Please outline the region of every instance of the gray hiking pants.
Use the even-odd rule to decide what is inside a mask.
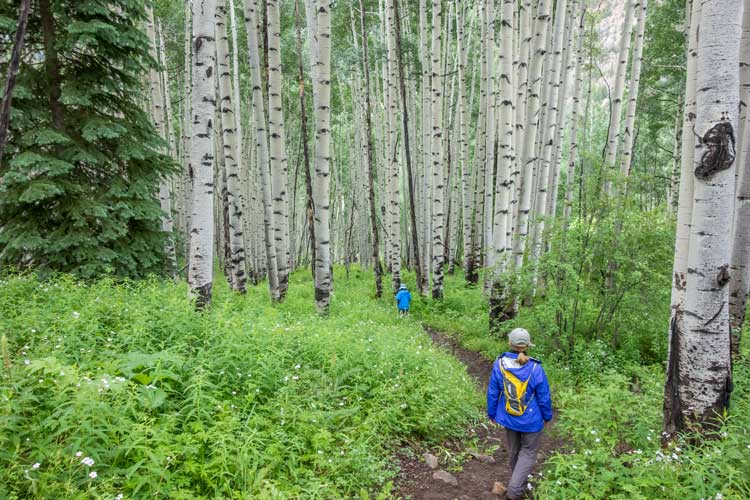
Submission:
[[[512,500],[517,500],[522,499],[528,478],[531,473],[536,461],[537,453],[539,448],[542,431],[531,433],[524,433],[506,429],[508,443],[509,459],[512,475],[507,487],[507,497]]]

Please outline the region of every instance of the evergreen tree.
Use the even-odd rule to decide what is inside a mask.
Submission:
[[[120,276],[137,277],[164,270],[164,235],[160,221],[161,213],[157,193],[160,179],[173,171],[170,159],[159,153],[162,142],[144,109],[144,76],[147,69],[157,64],[149,55],[149,42],[142,29],[146,21],[144,0],[40,0],[34,3],[29,19],[27,50],[19,71],[5,156],[0,171],[0,265],[36,268],[44,272],[63,271],[86,277],[107,273]],[[13,33],[16,9],[12,2],[0,4],[0,40]]]

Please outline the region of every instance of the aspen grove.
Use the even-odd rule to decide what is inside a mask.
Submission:
[[[461,361],[476,375],[470,358],[432,347],[430,339],[492,359],[507,348],[506,333],[519,326],[530,331],[551,378],[557,415],[546,460],[528,485],[537,498],[750,498],[750,377],[746,312],[750,283],[750,0],[19,0],[0,4],[0,327],[4,368],[0,390],[0,498],[63,498],[474,498],[500,481],[461,464],[500,452],[478,410],[481,401]],[[456,481],[434,478],[421,456],[449,438],[454,440],[438,466]],[[406,284],[412,292],[410,315],[398,319],[394,296]]]

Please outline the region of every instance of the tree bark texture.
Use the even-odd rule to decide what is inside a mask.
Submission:
[[[215,85],[216,61],[214,24],[215,8],[215,0],[197,0],[194,6],[192,36],[193,59],[192,64],[192,106],[193,114],[190,164],[193,180],[188,282],[191,295],[196,298],[196,308],[201,309],[210,305],[212,293],[214,255],[214,170],[213,123],[216,104]]]

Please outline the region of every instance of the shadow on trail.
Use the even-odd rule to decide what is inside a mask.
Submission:
[[[492,493],[494,482],[507,483],[511,474],[505,442],[505,430],[486,421],[467,431],[467,437],[464,442],[457,440],[444,443],[442,447],[454,453],[467,453],[470,459],[463,463],[461,472],[451,472],[449,477],[445,477],[449,482],[434,476],[443,476],[445,464],[441,462],[435,469],[430,468],[421,454],[428,450],[419,450],[419,456],[410,457],[405,453],[398,457],[401,470],[396,481],[396,495],[405,499],[418,500],[485,500],[505,498]],[[466,366],[468,372],[475,380],[478,389],[485,395],[492,369],[492,360],[488,360],[483,354],[462,348],[455,340],[427,326],[425,329],[432,339],[433,343],[447,350]],[[562,446],[560,440],[551,434],[549,426],[543,436],[534,472],[537,473],[545,459]],[[465,444],[476,437],[480,450],[497,449],[491,454],[472,454]],[[440,456],[436,451],[431,453]]]

